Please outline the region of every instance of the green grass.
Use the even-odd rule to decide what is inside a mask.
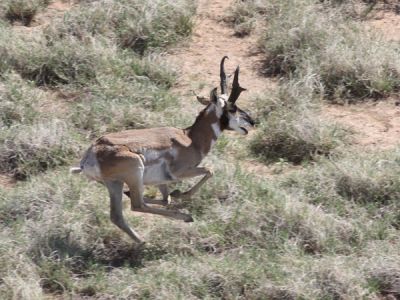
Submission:
[[[261,16],[266,13],[266,11],[268,8],[268,2],[261,0],[248,0],[244,1],[234,1],[232,6],[229,9],[225,18],[227,22],[232,24],[236,36],[241,37],[251,34],[254,29],[256,28],[257,24],[262,17]]]
[[[3,82],[0,82],[0,127],[6,128],[16,124],[31,124],[40,117],[40,113],[38,107],[45,97],[45,94],[41,91],[35,88],[32,82],[25,82],[18,74],[12,73],[4,74],[4,78]]]
[[[2,262],[2,271],[7,281],[1,285],[2,295],[18,295],[18,291],[30,289],[39,293],[75,296],[151,298],[155,297],[196,298],[244,297],[254,299],[268,295],[271,299],[294,298],[372,297],[396,287],[396,275],[399,270],[396,264],[386,267],[399,255],[396,229],[387,227],[385,238],[378,241],[376,233],[381,220],[361,213],[357,209],[349,210],[346,215],[339,215],[334,210],[326,211],[324,206],[316,206],[297,196],[292,188],[284,188],[276,183],[261,182],[241,170],[222,162],[220,156],[207,159],[214,164],[216,175],[191,201],[177,204],[193,213],[196,221],[189,225],[159,217],[150,221],[146,216],[134,216],[127,210],[125,214],[132,226],[143,234],[147,241],[146,247],[139,251],[108,219],[108,197],[104,187],[92,184],[63,170],[37,177],[26,184],[17,186],[14,190],[1,192],[0,221],[3,227],[2,238],[4,249],[19,254],[20,270],[7,261]],[[16,288],[25,275],[20,269],[30,269],[29,285]],[[12,231],[18,233],[18,243],[14,236],[10,245]],[[309,179],[300,173],[298,178]]]

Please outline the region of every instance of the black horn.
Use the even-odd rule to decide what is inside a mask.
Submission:
[[[229,59],[228,56],[224,56],[221,61],[220,66],[220,78],[221,94],[226,94],[227,92],[227,78],[225,73],[224,64],[225,59]]]
[[[244,88],[240,87],[239,82],[239,73],[240,69],[239,66],[235,69],[234,77],[232,85],[232,88],[228,101],[234,104],[239,97],[241,92],[247,90]]]

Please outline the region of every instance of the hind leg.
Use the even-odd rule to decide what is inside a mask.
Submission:
[[[139,236],[135,231],[131,229],[125,221],[123,215],[122,208],[123,210],[122,201],[123,182],[119,181],[105,181],[104,183],[107,188],[109,192],[110,200],[110,217],[112,222],[131,237],[136,243],[143,243],[142,239]]]

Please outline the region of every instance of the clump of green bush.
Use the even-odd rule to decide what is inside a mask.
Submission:
[[[32,36],[26,36],[20,33],[16,33],[7,28],[3,28],[0,34],[2,38],[0,42],[0,52],[2,55],[2,63],[0,68],[0,72],[14,70],[20,74],[23,78],[34,81],[38,85],[49,85],[53,86],[61,84],[72,84],[83,85],[95,79],[97,69],[101,62],[101,57],[97,51],[99,46],[98,44],[90,43],[83,43],[75,38],[55,39],[48,39],[44,34],[39,34]]]
[[[400,184],[399,177],[399,154],[397,149],[380,153],[346,154],[342,153],[330,159],[323,159],[317,166],[311,166],[303,171],[287,178],[283,187],[288,188],[293,188],[293,192],[302,196],[307,201],[317,205],[323,205],[326,210],[334,211],[339,214],[346,215],[350,212],[357,211],[361,218],[373,218],[376,222],[370,232],[376,236],[385,236],[394,228],[400,228],[400,219],[398,201]]]

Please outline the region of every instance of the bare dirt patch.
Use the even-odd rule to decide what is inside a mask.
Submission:
[[[398,144],[400,133],[400,107],[395,105],[395,99],[389,99],[384,101],[364,103],[355,105],[342,106],[334,105],[326,105],[323,110],[322,114],[325,118],[334,120],[342,124],[351,129],[354,133],[354,144],[362,147],[384,149],[388,149]]]
[[[0,174],[0,187],[5,188],[11,188],[15,186],[16,182],[16,180],[12,177],[6,174]]]
[[[40,12],[35,16],[34,21],[31,26],[31,27],[42,26],[47,26],[51,21],[53,19],[57,17],[62,17],[65,12],[69,10],[73,7],[74,3],[73,1],[61,1],[57,0],[50,3],[44,10]]]
[[[233,5],[232,1],[216,0],[199,0],[193,35],[190,41],[182,47],[172,50],[168,55],[168,59],[176,64],[180,70],[180,75],[178,82],[173,91],[182,101],[183,108],[194,117],[202,108],[193,95],[192,91],[203,96],[207,96],[212,88],[219,86],[219,65],[221,58],[226,55],[230,58],[226,62],[226,70],[228,74],[233,74],[236,66],[240,64],[240,85],[247,89],[238,100],[238,105],[251,110],[257,95],[276,88],[277,84],[275,80],[264,77],[259,72],[263,63],[263,55],[257,48],[257,32],[245,37],[237,37],[232,27],[224,21],[229,8]],[[262,176],[272,176],[275,169],[250,158],[243,161],[242,167],[248,172]]]
[[[381,11],[377,13],[376,18],[371,19],[366,22],[371,29],[375,29],[381,34],[389,41],[400,41],[400,15],[393,11]]]

